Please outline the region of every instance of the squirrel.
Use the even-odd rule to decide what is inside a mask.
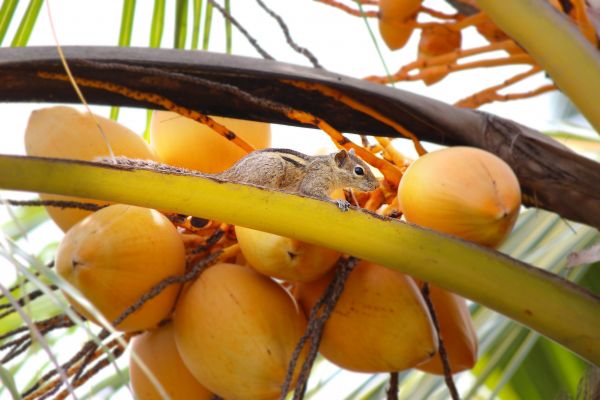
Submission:
[[[371,171],[367,164],[355,155],[353,150],[347,151],[343,149],[335,153],[321,156],[310,156],[293,150],[269,148],[254,151],[239,160],[228,169],[220,173],[212,174],[206,174],[181,168],[169,166],[152,161],[130,159],[126,157],[118,157],[114,159],[102,158],[102,162],[116,164],[121,166],[166,172],[215,178],[227,182],[249,184],[290,193],[296,193],[319,199],[330,199],[330,195],[334,190],[342,188],[353,188],[362,191],[373,191],[380,185],[378,181]],[[350,204],[345,200],[336,200],[338,207],[343,211],[347,211]]]

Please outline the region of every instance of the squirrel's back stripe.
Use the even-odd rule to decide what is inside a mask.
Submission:
[[[296,167],[301,167],[305,166],[310,159],[310,157],[302,153],[293,150],[287,149],[271,148],[267,148],[269,149],[264,149],[256,151],[262,153],[271,153],[276,155],[280,157],[285,161],[290,163]]]
[[[300,152],[289,149],[275,148],[269,148],[265,149],[258,150],[255,152],[268,152],[280,154],[285,154],[302,159],[303,160],[308,160],[310,157],[307,155]]]
[[[305,163],[298,162],[298,161],[291,158],[287,156],[281,155],[281,158],[297,167],[301,167],[305,165]]]

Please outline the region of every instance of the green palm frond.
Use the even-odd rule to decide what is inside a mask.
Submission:
[[[12,20],[18,4],[18,0],[7,0],[3,2],[0,8],[0,45],[1,45]]]
[[[36,23],[42,6],[45,2],[42,0],[30,0],[29,4],[26,11],[22,18],[19,26],[12,41],[11,46],[16,47],[26,46]],[[7,8],[11,7],[9,4]]]

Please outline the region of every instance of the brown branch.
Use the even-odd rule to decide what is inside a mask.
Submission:
[[[43,291],[39,289],[32,291],[23,296],[16,300],[16,304],[9,303],[5,304],[0,304],[0,309],[6,309],[8,310],[0,314],[0,319],[4,318],[4,317],[17,311],[16,307],[22,307],[27,303],[32,301],[44,295]],[[48,288],[52,290],[56,290],[59,288],[54,285],[49,285]]]
[[[88,381],[88,380],[110,364],[112,360],[107,356],[92,366],[80,379],[76,380],[73,384],[74,387],[79,387]],[[112,359],[118,359],[124,352],[125,348],[119,345],[112,352]],[[64,390],[56,396],[55,400],[61,400],[66,398],[69,393],[67,390]],[[44,398],[45,397],[41,397],[40,400]]]
[[[240,31],[249,42],[257,51],[263,58],[271,60],[275,59],[261,47],[258,43],[238,21],[226,10],[214,0],[208,0],[208,2],[214,6],[223,16],[227,20]]]
[[[98,352],[99,344],[94,341],[90,341],[80,350],[83,350],[82,356],[83,360],[80,364],[76,369],[72,381],[76,382],[82,374],[87,365],[93,360]],[[101,338],[100,342],[109,336],[110,332],[104,328],[103,329],[98,336]],[[59,384],[54,390],[55,393],[60,386]],[[107,347],[109,345],[104,345]]]
[[[504,95],[499,94],[493,99],[496,101],[508,101],[515,100],[524,99],[537,96],[541,94],[553,91],[558,89],[556,85],[552,84],[547,84],[539,87],[533,90],[525,92],[504,94]]]
[[[527,54],[517,54],[504,57],[481,60],[459,64],[451,64],[432,66],[428,66],[424,68],[417,74],[408,74],[393,76],[398,81],[413,81],[425,79],[442,73],[447,74],[452,72],[456,72],[479,68],[486,68],[503,66],[520,64],[535,65],[535,62],[533,58]]]
[[[38,289],[30,292],[18,299],[17,300],[16,305],[21,306],[22,306],[27,302],[34,300],[44,294],[43,293],[42,291]],[[15,311],[13,308],[16,306],[10,303],[6,303],[8,304],[0,304],[0,309],[12,309],[14,310],[9,313],[11,313]],[[56,290],[57,288],[58,287],[54,286],[53,285],[52,290]],[[0,314],[0,319],[6,315],[4,314]]]
[[[286,24],[282,17],[266,6],[266,4],[261,0],[256,0],[260,7],[264,9],[270,16],[276,20],[285,36],[286,40],[288,44],[293,50],[306,57],[312,64],[316,68],[322,69],[322,66],[314,55],[306,47],[302,47],[295,43],[291,36],[289,29]]]
[[[206,115],[179,105],[161,95],[154,93],[135,90],[125,86],[97,80],[93,80],[76,77],[72,79],[80,86],[95,88],[110,91],[133,99],[147,101],[171,111],[175,112],[207,126],[219,134],[223,137],[239,147],[247,153],[251,152],[255,149],[243,139],[225,126],[219,123],[212,118]],[[41,78],[66,81],[70,81],[70,77],[61,73],[47,73],[41,70],[38,74]]]
[[[60,378],[55,378],[50,382],[32,393],[25,395],[24,399],[27,400],[37,399],[39,400],[47,398],[56,393],[63,383]],[[124,350],[124,347],[120,343],[120,339],[113,339],[113,340],[105,344],[106,347],[109,352],[113,349],[112,356],[117,359],[121,354],[119,354],[118,349]],[[96,363],[85,375],[86,377],[85,381],[81,380],[74,380],[73,387],[77,387],[80,386],[92,376],[96,374],[99,370]],[[77,369],[81,368],[81,365],[77,366],[72,366],[65,370],[67,377],[72,377]],[[93,352],[90,362],[99,358],[106,351],[102,350]],[[110,357],[107,357],[99,363],[104,367],[110,364]],[[122,336],[122,339],[127,341],[133,336],[128,334],[127,334]],[[68,394],[68,389],[60,393],[64,392]]]
[[[438,350],[443,368],[445,382],[451,397],[454,400],[461,400],[457,389],[452,377],[452,373],[448,358],[448,355],[441,335],[439,323],[435,309],[435,308],[430,298],[430,288],[428,282],[424,282],[421,289],[421,293],[425,301],[435,329],[438,337]]]
[[[456,106],[465,107],[476,108],[478,104],[484,104],[486,98],[494,95],[500,90],[519,82],[542,71],[541,67],[537,66],[534,66],[526,71],[515,75],[500,84],[490,87],[463,99],[455,103]]]
[[[0,340],[4,340],[24,332],[28,332],[15,339],[4,343],[0,346],[0,350],[2,350],[13,347],[0,361],[1,363],[5,363],[13,359],[31,346],[33,342],[27,326],[22,326],[1,335]],[[39,330],[40,334],[44,335],[52,330],[74,326],[74,324],[67,316],[62,314],[45,320],[34,322],[34,324]]]
[[[98,346],[93,340],[88,340],[74,356],[60,366],[60,369],[64,371],[69,371],[73,366],[86,357],[90,352],[94,352]],[[59,372],[58,369],[53,369],[40,378],[28,389],[22,394],[22,397],[38,397],[32,395],[38,392],[38,389],[42,388],[47,381]],[[98,339],[100,342],[110,335],[104,328],[98,335]],[[51,388],[52,394],[56,392],[64,382],[58,378],[56,387]]]
[[[112,326],[117,326],[130,315],[142,307],[145,303],[159,294],[167,287],[173,284],[183,283],[195,279],[203,270],[220,256],[223,251],[216,251],[198,262],[187,272],[183,275],[173,276],[166,278],[154,286],[137,300],[134,304],[129,307],[112,322]],[[90,359],[98,348],[99,344],[92,340],[84,344],[82,348],[69,360],[60,367],[64,370],[68,370],[76,363],[83,359],[84,361],[83,366]],[[56,369],[51,371],[42,377],[30,388],[22,396],[27,396],[36,390],[58,372]],[[104,328],[98,335],[99,342],[107,338],[110,333]],[[80,367],[75,373],[75,380],[77,380],[83,371],[83,367]],[[62,384],[61,382],[53,390],[53,394],[59,389]]]
[[[545,84],[533,90],[525,92],[504,94],[499,94],[495,92],[485,93],[478,93],[472,97],[466,98],[456,103],[457,106],[476,108],[482,105],[496,101],[508,101],[525,99],[549,92],[554,91],[559,89],[553,84]]]
[[[320,117],[343,132],[398,137],[398,133],[393,128],[326,96],[285,84],[281,80],[294,80],[323,84],[361,101],[411,131],[421,140],[452,146],[475,146],[494,153],[511,165],[519,180],[526,205],[534,205],[557,213],[566,218],[600,228],[600,192],[596,189],[600,176],[600,164],[574,152],[536,131],[504,118],[468,109],[455,107],[418,95],[312,68],[305,68],[277,62],[202,52],[190,52],[162,49],[87,47],[63,47],[76,75],[90,77],[160,94],[190,109],[198,109],[207,114],[300,126],[309,126],[259,102],[251,102],[241,97],[233,97],[229,88],[233,86],[250,96],[270,100]],[[68,82],[44,80],[36,75],[37,71],[59,72],[61,67],[54,46],[44,47],[0,48],[0,102],[28,101],[79,102]],[[89,89],[86,94],[89,103],[141,107],[153,107],[150,103],[95,89]],[[214,83],[212,87],[190,82],[189,77],[206,78]],[[160,66],[160,75],[145,69]]]
[[[482,54],[501,50],[510,53],[516,52],[519,48],[517,44],[512,39],[491,43],[483,46],[467,49],[458,49],[452,52],[426,58],[420,58],[403,66],[395,73],[390,76],[369,76],[364,79],[376,83],[385,84],[390,82],[396,82],[402,80],[411,75],[408,74],[414,70],[430,68],[436,66],[443,67],[451,64],[458,65],[457,63],[460,59]]]
[[[35,322],[33,323],[38,329],[41,333],[46,333],[53,329],[73,326],[73,322],[64,314],[62,314],[57,316],[51,317],[47,319]],[[28,331],[29,327],[23,326],[10,331],[0,335],[0,340],[3,340],[7,338],[15,335],[22,332]]]
[[[24,337],[25,340],[20,343],[12,348],[0,361],[3,364],[8,362],[14,359],[23,353],[30,348],[33,344],[33,339],[28,335]]]
[[[219,250],[207,256],[199,261],[186,273],[182,275],[173,276],[166,278],[154,286],[137,300],[134,304],[129,307],[111,323],[112,325],[117,326],[130,315],[139,309],[148,301],[157,296],[167,287],[174,284],[181,284],[196,279],[206,267],[207,267],[221,255],[222,251]]]
[[[22,281],[15,284],[9,288],[9,292],[12,292],[22,287],[29,282],[29,281],[28,277]],[[45,265],[45,267],[50,269],[54,267],[54,260],[52,260]],[[35,277],[39,277],[42,273],[38,271],[36,271],[32,273]],[[0,300],[4,298],[4,294],[0,294]]]
[[[109,205],[108,204],[104,205],[95,204],[95,203],[73,201],[55,200],[13,200],[9,199],[5,201],[9,204],[15,206],[39,206],[56,207],[64,209],[67,208],[79,209],[87,211],[97,211]]]
[[[303,398],[311,369],[317,354],[324,327],[326,322],[338,301],[348,277],[357,264],[358,260],[352,256],[347,259],[340,259],[338,262],[338,268],[333,278],[320,298],[312,308],[310,313],[306,330],[294,349],[288,368],[285,380],[283,384],[280,399],[285,399],[292,383],[297,363],[307,342],[310,340],[309,350],[301,369],[295,386],[293,399],[295,400]]]
[[[294,81],[284,81],[291,85],[302,88],[306,90],[313,90],[330,97],[358,111],[366,114],[396,130],[400,135],[411,140],[417,153],[421,156],[427,153],[416,136],[398,123],[376,111],[371,107],[340,92],[329,87],[323,85],[311,83]]]
[[[210,222],[210,220],[203,218],[192,216],[190,218],[190,225],[196,229],[200,229],[206,227]]]
[[[398,400],[399,382],[399,373],[397,372],[391,372],[390,375],[389,386],[387,392],[387,400]]]
[[[221,240],[225,234],[225,230],[219,228],[209,237],[208,237],[203,245],[199,246],[192,251],[192,254],[196,254],[205,252],[211,248]]]
[[[346,282],[350,274],[354,269],[358,261],[355,257],[349,257],[348,259],[341,262],[341,265],[335,275],[331,284],[333,287],[330,295],[322,306],[322,314],[313,320],[308,322],[309,326],[309,330],[312,322],[312,333],[310,350],[304,362],[294,390],[294,400],[298,400],[303,399],[311,370],[318,352],[319,345],[323,334],[325,324],[333,311],[343,291]]]
[[[107,350],[98,350],[98,344],[94,343],[95,346],[89,346],[87,354],[76,370],[73,367],[74,372],[72,380],[72,386],[77,387],[90,378],[85,378],[89,373],[95,369],[93,367],[84,374],[85,368]],[[119,339],[114,339],[103,346],[109,351],[112,347],[124,348],[121,344]],[[120,337],[127,342],[133,337],[142,333],[140,332],[128,332]],[[105,337],[108,337],[108,331],[104,330],[100,333]]]

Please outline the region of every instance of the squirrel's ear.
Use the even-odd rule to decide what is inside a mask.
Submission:
[[[346,150],[343,149],[341,150],[335,154],[334,158],[338,167],[342,167],[348,157],[348,154]]]

